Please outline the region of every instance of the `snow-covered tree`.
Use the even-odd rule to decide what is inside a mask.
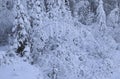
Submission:
[[[72,12],[75,18],[77,18],[81,23],[85,25],[89,25],[89,24],[94,23],[92,21],[94,17],[94,13],[91,9],[92,6],[91,6],[89,1],[85,0],[81,0],[83,1],[76,1],[73,6],[74,6],[74,10]],[[91,20],[91,23],[90,22]]]
[[[116,3],[116,7],[112,10],[110,14],[108,15],[107,22],[108,27],[110,27],[112,29],[109,31],[112,36],[117,43],[120,43],[120,42],[119,38],[120,40],[119,36],[120,38],[120,34],[119,21],[119,12],[120,14],[119,10],[118,3]]]
[[[90,24],[94,23],[94,21],[95,13],[92,12],[90,8],[90,7],[89,5],[89,10],[86,16],[85,15],[85,19],[84,24],[88,25],[92,25]]]
[[[15,5],[16,15],[13,29],[12,30],[14,39],[14,43],[13,48],[15,49],[16,53],[20,54],[20,56],[24,56],[23,55],[28,53],[25,52],[30,52],[30,48],[29,50],[30,44],[29,43],[30,37],[29,39],[30,26],[27,15],[23,6],[24,5],[22,5],[20,0],[17,0]]]
[[[31,23],[32,27],[31,42],[32,45],[31,48],[32,55],[30,56],[32,56],[34,61],[35,58],[33,58],[37,55],[35,54],[39,54],[39,49],[43,46],[41,41],[43,38],[42,39],[43,36],[41,31],[43,27],[44,29],[43,25],[45,24],[43,21],[45,18],[44,14],[45,15],[44,8],[45,7],[40,5],[43,5],[44,2],[39,0],[33,0],[34,3],[32,8],[31,11],[31,16],[30,14],[32,22]],[[45,35],[44,36],[45,38]]]
[[[99,27],[98,27],[100,31],[105,31],[106,27],[106,14],[104,10],[103,1],[101,0],[99,0],[99,4],[97,10],[97,19],[96,17],[97,22],[99,25]]]
[[[117,3],[115,9],[112,10],[108,16],[107,20],[107,24],[109,27],[116,28],[118,26],[119,22],[119,8]]]

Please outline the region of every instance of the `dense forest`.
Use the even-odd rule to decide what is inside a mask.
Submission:
[[[120,48],[120,0],[0,0],[0,79],[27,79],[25,78],[32,79],[119,79],[120,77]]]

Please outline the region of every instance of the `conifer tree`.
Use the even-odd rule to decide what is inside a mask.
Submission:
[[[99,25],[99,27],[98,27],[100,31],[105,32],[106,26],[106,16],[103,5],[103,1],[101,0],[99,0],[99,5],[97,9],[97,22]]]
[[[108,16],[107,20],[107,24],[108,26],[113,28],[113,29],[118,26],[119,22],[119,8],[117,3],[116,2],[116,7],[112,10]]]
[[[29,46],[29,41],[30,39],[29,38],[30,24],[28,20],[27,14],[25,12],[23,5],[22,5],[20,0],[17,0],[15,5],[16,15],[13,30],[12,28],[13,34],[14,39],[15,37],[13,48],[15,49],[16,53],[17,53],[21,56],[22,56],[26,53],[24,52],[29,52],[30,51]]]

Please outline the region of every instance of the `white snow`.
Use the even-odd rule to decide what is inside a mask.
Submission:
[[[4,65],[0,66],[0,79],[43,79],[41,74],[39,70],[40,69],[33,66],[26,62],[24,62],[20,60],[14,60],[16,61],[12,61],[14,62],[8,65]]]

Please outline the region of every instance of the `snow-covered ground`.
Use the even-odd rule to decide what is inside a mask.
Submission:
[[[39,69],[39,68],[36,67],[32,65],[27,62],[23,61],[24,60],[19,57],[14,56],[12,59],[12,57],[10,58],[5,55],[10,52],[7,52],[10,46],[8,45],[9,46],[5,45],[7,46],[1,46],[0,49],[0,79],[43,79],[41,74],[42,74]]]
[[[6,46],[0,46],[0,51],[5,51],[9,49],[11,47],[8,45],[4,45]]]
[[[13,59],[11,63],[2,65],[0,67],[0,79],[43,79],[41,74],[39,68],[38,68],[34,66],[29,64],[30,63],[24,62],[22,62],[24,61],[18,58],[14,58],[16,59]],[[3,51],[2,52],[3,54]]]

